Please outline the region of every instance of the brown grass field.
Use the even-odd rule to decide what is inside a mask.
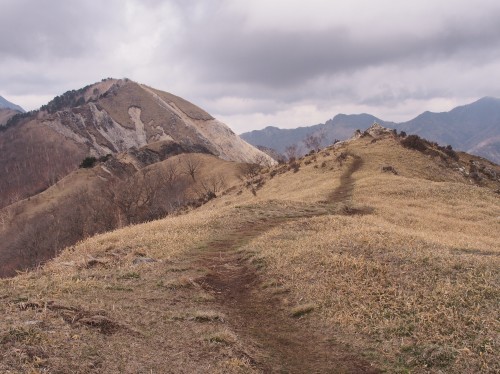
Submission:
[[[369,136],[302,158],[297,173],[286,164],[273,167],[251,181],[241,184],[232,179],[233,188],[200,208],[176,216],[99,235],[66,249],[62,254],[39,269],[0,281],[0,372],[5,373],[459,373],[499,373],[499,341],[500,195],[496,192],[498,181],[479,186],[446,162],[400,146],[392,136],[373,142]],[[381,167],[391,165],[398,174],[383,172]]]

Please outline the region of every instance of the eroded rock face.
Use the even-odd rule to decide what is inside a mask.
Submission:
[[[177,96],[126,80],[120,80],[108,85],[97,84],[89,87],[80,94],[81,98],[65,99],[70,102],[85,102],[85,104],[75,107],[64,108],[54,113],[47,113],[43,122],[47,126],[68,138],[89,148],[89,153],[96,156],[101,156],[111,153],[122,152],[134,147],[139,148],[155,142],[169,140],[188,145],[199,145],[225,160],[253,162],[257,159],[269,157],[238,137],[231,129],[196,106]]]

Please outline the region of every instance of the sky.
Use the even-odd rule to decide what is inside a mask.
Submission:
[[[107,77],[131,79],[180,96],[198,105],[239,133],[270,126],[289,128],[323,123],[337,114],[369,113],[388,121],[407,121],[424,111],[446,111],[486,96],[500,97],[500,0],[422,0],[410,2],[395,0],[129,0],[0,0],[0,95],[28,110],[36,109],[67,90],[77,89]]]

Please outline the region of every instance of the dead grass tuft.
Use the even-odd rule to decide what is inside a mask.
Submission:
[[[213,311],[196,311],[192,317],[194,321],[203,323],[208,322],[219,322],[223,323],[225,321],[225,317],[223,314]]]
[[[238,340],[236,335],[231,331],[227,329],[222,329],[224,330],[219,330],[211,333],[207,335],[204,339],[208,342],[218,344],[228,345],[232,345],[236,343]]]
[[[310,313],[316,309],[316,305],[311,303],[308,304],[302,305],[301,305],[294,307],[291,312],[291,315],[296,318],[300,318]]]

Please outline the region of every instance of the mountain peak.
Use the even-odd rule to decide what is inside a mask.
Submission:
[[[230,161],[254,163],[264,159],[273,164],[272,158],[245,142],[228,127],[197,106],[178,96],[126,79],[106,79],[79,89],[68,91],[56,97],[37,111],[17,116],[17,120],[0,128],[0,144],[7,154],[17,154],[17,159],[30,160],[26,172],[27,178],[14,184],[9,182],[7,160],[0,161],[0,190],[9,191],[0,198],[0,207],[8,203],[8,194],[15,192],[22,196],[30,196],[37,191],[44,189],[76,168],[85,157],[99,158],[128,152],[130,150],[164,142],[174,143],[180,149],[203,149],[208,153],[221,159]],[[44,156],[47,148],[52,150],[49,162]],[[44,170],[50,166],[51,173]],[[7,138],[17,140],[10,143]],[[31,133],[25,129],[34,129]]]
[[[487,96],[483,97],[475,102],[489,102],[500,103],[500,98],[498,98],[490,96]]]

